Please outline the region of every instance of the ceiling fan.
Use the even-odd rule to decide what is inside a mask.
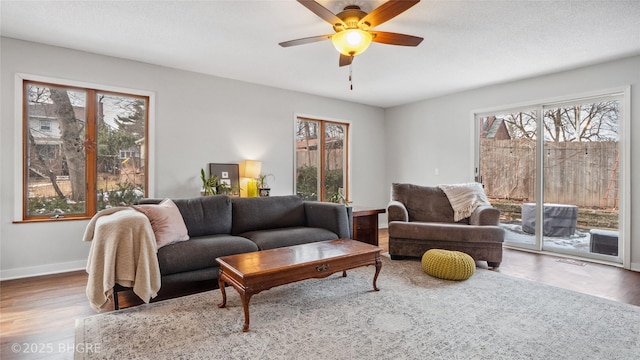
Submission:
[[[333,26],[335,34],[330,34],[297,39],[278,43],[283,47],[287,47],[305,44],[331,39],[334,46],[340,53],[339,66],[351,65],[354,57],[367,49],[371,42],[375,42],[389,45],[414,46],[419,45],[423,38],[410,35],[372,30],[377,26],[390,20],[418,3],[421,0],[390,0],[368,13],[361,10],[359,6],[355,5],[346,6],[343,11],[335,14],[314,0],[297,0],[302,5]]]

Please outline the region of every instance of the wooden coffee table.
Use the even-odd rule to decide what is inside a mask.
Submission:
[[[222,309],[226,304],[225,284],[229,284],[237,290],[241,297],[245,318],[243,332],[247,332],[249,328],[249,303],[251,296],[265,290],[277,286],[312,278],[324,278],[334,273],[342,271],[342,276],[346,277],[346,270],[363,266],[374,265],[376,269],[373,279],[373,287],[375,291],[379,290],[376,283],[382,264],[380,258],[381,248],[358,241],[347,239],[332,240],[221,257],[216,259],[220,266],[219,285],[222,295],[222,301],[218,306]]]

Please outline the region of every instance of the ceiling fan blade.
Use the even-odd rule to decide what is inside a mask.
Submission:
[[[373,10],[358,22],[358,26],[368,22],[370,28],[377,26],[395,17],[405,11],[419,2],[421,0],[390,0]]]
[[[373,42],[381,43],[386,44],[392,45],[409,46],[417,46],[422,42],[423,38],[415,36],[396,33],[376,31],[369,32],[374,35]]]
[[[354,57],[352,56],[351,56],[340,54],[339,63],[339,65],[340,67],[350,65],[352,62]]]
[[[323,35],[304,38],[297,39],[283,42],[279,43],[279,45],[283,47],[287,47],[301,45],[316,42],[325,40],[330,39],[333,34],[329,35]]]
[[[320,4],[315,1],[311,0],[299,0],[297,1],[318,16],[333,26],[340,26],[347,27],[343,20],[339,18],[329,10]]]

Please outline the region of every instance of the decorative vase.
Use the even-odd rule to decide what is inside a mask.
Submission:
[[[258,195],[258,184],[255,180],[251,179],[249,180],[248,181],[246,186],[247,188],[247,197],[257,197]]]

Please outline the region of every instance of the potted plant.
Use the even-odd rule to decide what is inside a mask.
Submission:
[[[268,176],[275,177],[271,174],[261,174],[256,178],[258,189],[258,193],[260,197],[270,196],[270,189],[268,184],[266,180]]]
[[[328,199],[329,201],[334,203],[343,204],[346,206],[348,205],[348,202],[345,196],[341,190],[341,187],[337,192],[333,193]]]
[[[219,194],[223,194],[227,195],[239,192],[239,186],[231,186],[224,182],[221,182],[218,176],[214,175],[206,177],[205,170],[201,168],[200,176],[203,184],[202,186],[201,195],[205,196],[209,196]]]
[[[205,196],[209,196],[217,194],[217,188],[219,181],[218,177],[215,175],[207,177],[205,173],[205,170],[201,168],[200,177],[201,175],[202,184],[201,195]]]

